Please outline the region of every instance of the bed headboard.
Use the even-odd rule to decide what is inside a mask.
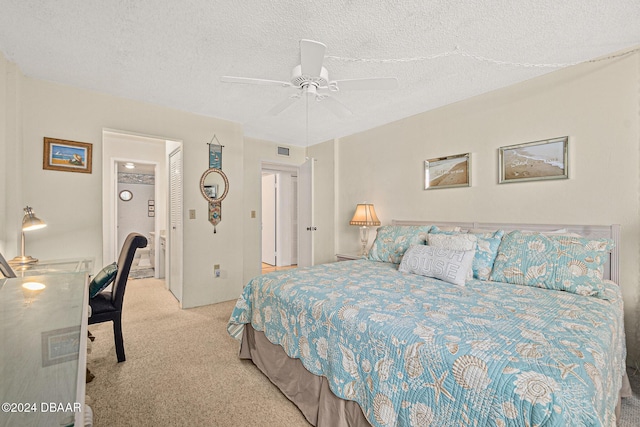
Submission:
[[[613,240],[615,247],[610,253],[608,262],[604,265],[604,278],[619,284],[619,279],[620,269],[619,265],[620,241],[620,224],[608,225],[579,225],[557,224],[529,224],[469,222],[435,221],[397,220],[392,220],[392,225],[433,225],[446,227],[457,226],[463,230],[472,229],[484,229],[493,230],[502,229],[508,232],[515,230],[526,230],[539,232],[552,231],[564,229],[571,233],[575,233],[587,238],[607,238]]]

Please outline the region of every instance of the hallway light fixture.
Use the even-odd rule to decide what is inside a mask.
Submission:
[[[27,205],[24,209],[25,214],[22,221],[21,238],[21,255],[14,258],[8,263],[17,266],[30,264],[39,262],[37,259],[30,256],[25,255],[25,237],[24,232],[40,229],[46,227],[47,224],[42,220],[35,216],[31,207]]]
[[[380,226],[381,224],[376,214],[373,204],[362,203],[364,204],[357,204],[356,210],[349,224],[360,226],[360,239],[362,247],[361,250],[361,254],[363,257],[367,254],[366,247],[368,243],[369,233],[369,226]]]

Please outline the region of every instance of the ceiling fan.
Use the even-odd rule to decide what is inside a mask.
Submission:
[[[276,115],[285,110],[307,94],[307,99],[312,97],[339,117],[343,118],[352,114],[348,108],[331,95],[331,93],[349,90],[368,90],[395,89],[397,85],[397,78],[369,78],[338,80],[329,81],[328,70],[322,65],[326,48],[324,44],[313,40],[301,39],[300,44],[300,64],[293,68],[290,82],[241,77],[222,76],[220,81],[230,83],[238,83],[262,85],[274,85],[286,88],[293,88],[298,90],[276,105],[267,112],[271,115]]]

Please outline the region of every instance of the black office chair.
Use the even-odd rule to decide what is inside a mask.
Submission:
[[[113,283],[111,292],[103,291],[99,293],[89,301],[92,312],[88,320],[88,324],[94,324],[103,322],[112,321],[113,325],[115,345],[118,362],[125,362],[125,356],[122,333],[121,320],[123,301],[125,291],[129,273],[137,248],[143,248],[147,246],[147,239],[142,235],[138,233],[130,233],[127,237],[122,248],[117,262],[118,270],[115,279]]]

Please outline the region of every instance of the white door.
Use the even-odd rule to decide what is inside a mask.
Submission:
[[[169,166],[170,170],[169,175],[169,197],[170,213],[169,218],[170,226],[168,243],[169,247],[169,273],[167,276],[169,280],[169,289],[181,303],[182,298],[183,276],[183,232],[182,209],[183,204],[182,165],[182,152],[180,148],[170,153]]]
[[[298,254],[297,263],[299,267],[304,267],[314,265],[314,253],[313,249],[314,241],[314,233],[315,229],[313,215],[313,184],[314,158],[308,158],[306,162],[301,165],[299,169],[297,184],[298,190]]]
[[[276,194],[276,174],[267,174],[262,176],[262,262],[274,266],[276,265],[276,207],[277,203]]]

